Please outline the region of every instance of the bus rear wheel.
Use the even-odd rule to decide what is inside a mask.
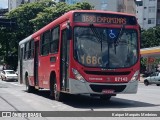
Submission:
[[[29,94],[30,93],[35,91],[35,88],[34,87],[29,85],[29,83],[28,76],[25,77],[26,83],[26,90]]]

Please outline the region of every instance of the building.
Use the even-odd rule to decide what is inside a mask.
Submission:
[[[78,2],[87,2],[91,4],[96,10],[104,10],[108,11],[123,12],[134,14],[135,14],[136,10],[135,0],[54,0],[52,1],[59,2],[66,2],[68,4],[74,4]],[[14,9],[20,5],[28,2],[32,2],[41,1],[39,0],[9,0],[8,2],[9,10],[10,12],[13,8]]]
[[[11,10],[16,8],[20,5],[25,3],[36,2],[41,0],[8,0],[8,10],[11,11]]]
[[[136,13],[136,7],[135,0],[60,0],[60,2],[66,2],[68,4],[73,4],[77,2],[87,2],[91,4],[96,10],[102,10],[111,11],[120,12],[124,12],[134,14]]]
[[[4,15],[4,14],[8,12],[8,11],[7,7],[6,9],[0,9],[0,19],[2,15],[3,17]]]
[[[150,29],[148,28],[154,27],[158,25],[160,25],[160,0],[137,0],[136,3],[137,7],[136,8],[136,15],[138,19],[139,25],[140,23],[141,28],[146,29]]]
[[[136,4],[135,0],[123,0],[122,6],[123,5],[125,6],[121,8],[124,10],[122,12],[128,13],[136,15]]]

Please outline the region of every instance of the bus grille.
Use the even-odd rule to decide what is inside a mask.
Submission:
[[[90,86],[93,91],[96,92],[103,92],[101,91],[105,89],[108,90],[114,90],[116,92],[122,92],[126,87],[126,85],[95,85],[91,84]]]

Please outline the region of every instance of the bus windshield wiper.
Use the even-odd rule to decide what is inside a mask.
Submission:
[[[97,38],[98,40],[101,44],[101,53],[102,51],[102,44],[103,40],[106,40],[104,39],[106,38],[102,39],[104,38],[100,36],[104,35],[102,36],[105,36],[103,32],[102,35],[101,35],[100,34],[94,26],[92,23],[90,26],[90,28],[93,33]],[[109,65],[109,58],[108,61],[105,65],[105,67],[108,67]],[[109,57],[109,43],[108,45],[108,59]]]
[[[101,50],[102,52],[102,38],[99,33],[96,29],[93,24],[90,24],[90,28],[91,30],[98,40],[99,43],[100,41],[101,45]]]
[[[122,26],[118,34],[117,38],[114,43],[114,47],[115,53],[116,55],[116,48],[118,45],[120,37],[121,37],[125,27],[125,25],[122,25]]]

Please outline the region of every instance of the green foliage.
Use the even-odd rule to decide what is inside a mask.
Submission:
[[[35,19],[32,19],[31,21],[34,26],[34,30],[36,31],[44,26],[55,19],[61,16],[65,13],[71,10],[78,10],[76,9],[83,10],[89,10],[94,9],[92,8],[94,7],[89,4],[85,2],[81,3],[77,3],[72,5],[69,5],[63,2],[59,2],[61,3],[57,3],[54,7],[51,7],[44,9],[44,12],[40,12]]]
[[[68,5],[63,2],[61,3],[56,3],[51,0],[43,0],[43,1],[31,3],[27,3],[22,5],[6,14],[7,16],[7,18],[14,18],[16,19],[17,27],[13,28],[9,28],[9,29],[4,27],[0,27],[0,55],[2,56],[6,56],[10,55],[17,56],[18,54],[18,43],[23,39],[32,34],[36,31],[41,28],[45,25],[64,14],[66,12],[71,11],[69,10],[81,9],[86,10],[93,9],[93,6],[85,2],[83,3],[77,3],[72,5]]]
[[[141,39],[141,48],[146,48],[160,46],[160,27],[158,26],[151,28],[147,30],[142,30]],[[147,58],[142,58],[141,61],[141,69],[145,68],[147,64]],[[156,58],[156,61],[153,63],[156,65],[160,63],[160,58]]]
[[[151,28],[147,30],[142,30],[141,39],[141,48],[145,48],[159,46],[160,44],[160,27],[158,26]]]

